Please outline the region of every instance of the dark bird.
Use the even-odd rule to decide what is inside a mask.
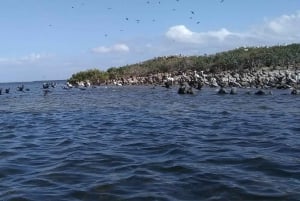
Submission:
[[[128,17],[125,18],[128,22],[129,18]]]
[[[200,24],[200,21],[197,21],[197,24]]]
[[[52,88],[55,88],[56,87],[56,83],[55,82],[51,82],[50,84]]]
[[[44,88],[42,89],[48,89],[49,87],[49,83],[43,83],[42,87]]]
[[[5,90],[5,94],[6,92],[8,94],[10,90],[10,88],[6,88]]]
[[[224,1],[225,0],[220,0],[220,3],[223,3]]]
[[[194,11],[190,11],[192,15],[193,14],[194,15],[195,14]]]
[[[138,23],[140,23],[140,20],[138,19],[135,21]]]
[[[24,85],[22,83],[22,85],[17,87],[17,90],[20,91],[24,92]]]

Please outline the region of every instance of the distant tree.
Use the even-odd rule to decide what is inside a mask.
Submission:
[[[101,71],[97,69],[89,69],[91,70],[83,71],[79,72],[72,75],[72,76],[68,81],[73,84],[77,83],[78,82],[84,81],[88,81],[92,84],[99,84],[103,82],[109,78],[107,72]]]

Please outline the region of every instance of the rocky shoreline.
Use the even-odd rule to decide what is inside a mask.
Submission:
[[[300,85],[300,66],[299,68],[277,69],[268,69],[266,68],[258,70],[247,70],[243,72],[232,72],[228,71],[217,73],[212,73],[192,71],[181,72],[163,73],[152,74],[147,76],[137,76],[123,77],[118,79],[108,80],[104,84],[125,85],[161,85],[167,87],[174,85],[181,85],[184,83],[188,83],[191,87],[200,89],[202,86],[217,87],[227,87],[250,88],[259,88],[264,89],[271,88],[284,89],[293,88],[298,89]]]

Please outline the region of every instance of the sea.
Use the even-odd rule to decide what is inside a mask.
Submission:
[[[194,90],[195,94],[178,94],[176,85],[169,89],[159,86],[102,86],[86,88],[63,89],[64,82],[58,82],[56,88],[50,88],[46,93],[42,88],[43,82],[24,82],[24,92],[16,90],[20,83],[5,83],[0,85],[3,89],[0,98],[0,201],[65,201],[74,200],[97,201],[119,200],[134,201],[197,201],[268,200],[273,201],[300,200],[300,95],[290,95],[290,90],[272,90],[273,94],[260,96],[246,93],[249,91],[254,92],[258,89],[239,89],[236,95],[217,95],[216,88],[204,88],[200,91]],[[11,88],[8,94],[4,93],[4,88]]]

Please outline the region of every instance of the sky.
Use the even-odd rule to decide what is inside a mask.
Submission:
[[[211,54],[241,47],[282,45],[300,42],[300,0],[294,0],[50,0],[0,0],[0,83],[7,82],[18,82],[48,80],[62,80],[67,79],[77,72],[96,68],[104,71],[112,67],[118,67],[145,61],[154,57],[174,55],[198,55]]]

